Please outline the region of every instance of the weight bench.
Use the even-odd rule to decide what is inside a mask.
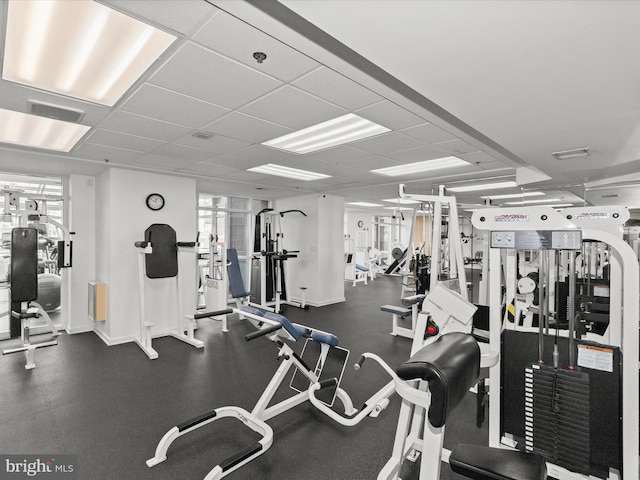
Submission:
[[[425,297],[424,293],[405,297],[401,301],[404,306],[384,305],[380,307],[380,310],[392,314],[392,330],[391,335],[398,336],[402,336],[408,338],[413,338],[414,335],[418,311]],[[411,328],[399,326],[399,319],[408,316],[406,315],[411,315]]]
[[[396,391],[403,399],[392,456],[378,476],[378,480],[397,479],[402,461],[417,451],[421,452],[420,479],[431,480],[439,478],[445,424],[450,415],[478,379],[480,368],[480,348],[475,339],[469,334],[453,332],[441,336],[434,342],[424,347],[396,369]],[[452,471],[475,480],[546,480],[546,464],[543,458],[538,454],[473,445],[458,445],[450,455],[449,460]],[[409,430],[416,417],[424,421],[423,438],[416,438]],[[411,413],[414,406],[417,413]],[[425,388],[428,384],[428,393]]]

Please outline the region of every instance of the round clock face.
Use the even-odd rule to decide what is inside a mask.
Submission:
[[[358,227],[362,228],[363,226],[363,222],[361,219],[360,222],[359,220],[357,224],[358,226]]]
[[[156,211],[161,209],[165,206],[165,201],[164,197],[160,194],[156,193],[152,193],[147,196],[146,201],[146,205],[152,210]]]

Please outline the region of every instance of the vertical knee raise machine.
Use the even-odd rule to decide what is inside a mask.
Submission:
[[[246,317],[260,329],[244,338],[250,340],[266,335],[278,348],[278,359],[282,362],[251,412],[237,406],[229,406],[217,408],[172,428],[162,438],[156,448],[154,457],[147,461],[147,466],[152,467],[166,460],[168,449],[175,440],[193,431],[222,418],[235,418],[252,430],[261,435],[261,439],[247,448],[216,465],[206,476],[204,480],[219,480],[266,452],[273,442],[273,430],[266,422],[270,419],[285,412],[309,399],[308,384],[319,383],[331,354],[338,357],[338,377],[340,379],[349,351],[338,347],[338,338],[331,334],[289,322],[284,316],[271,312],[266,312],[250,306],[245,306],[240,309],[230,309],[225,312],[211,312],[203,315],[214,316],[224,313],[239,313]],[[288,374],[292,369],[303,385],[299,388],[295,377],[292,378],[290,386],[296,393],[277,403],[270,405],[271,401]],[[334,398],[338,398],[342,404],[347,415],[352,415],[356,411],[349,396],[339,386],[339,380],[327,401],[333,404]],[[314,364],[308,364],[304,354],[310,342],[320,346],[320,352]],[[295,341],[302,338],[308,339],[302,354],[298,355],[285,341]]]
[[[181,250],[195,252],[196,242],[176,242],[176,231],[171,226],[164,224],[153,224],[145,230],[145,241],[134,242],[138,252],[140,303],[140,318],[138,338],[135,340],[150,359],[158,359],[158,353],[152,346],[152,328],[155,324],[147,319],[145,291],[145,277],[152,279],[161,279],[174,278],[176,295],[177,309],[174,326],[160,335],[169,335],[197,348],[203,348],[204,343],[194,337],[195,323],[193,315],[186,315],[182,317],[183,312],[182,279],[179,268],[179,254]]]
[[[58,337],[58,332],[48,315],[40,305],[35,302],[38,296],[38,231],[34,228],[14,228],[11,233],[11,317],[20,321],[20,333],[21,341],[20,346],[3,350],[3,355],[25,351],[26,359],[25,369],[35,369],[35,350],[41,348],[57,345],[57,340],[52,339],[38,342],[32,342],[30,334],[33,321],[41,319],[45,321],[52,334],[52,337]]]

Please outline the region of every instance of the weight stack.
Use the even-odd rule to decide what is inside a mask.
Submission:
[[[559,369],[535,363],[525,367],[525,450],[541,454],[548,461],[574,472],[589,475],[591,460],[590,417],[591,413],[589,375],[575,371]]]

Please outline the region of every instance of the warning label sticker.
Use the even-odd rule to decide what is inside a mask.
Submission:
[[[582,367],[609,372],[613,372],[613,350],[608,348],[599,347],[584,345],[578,345],[578,365]]]

